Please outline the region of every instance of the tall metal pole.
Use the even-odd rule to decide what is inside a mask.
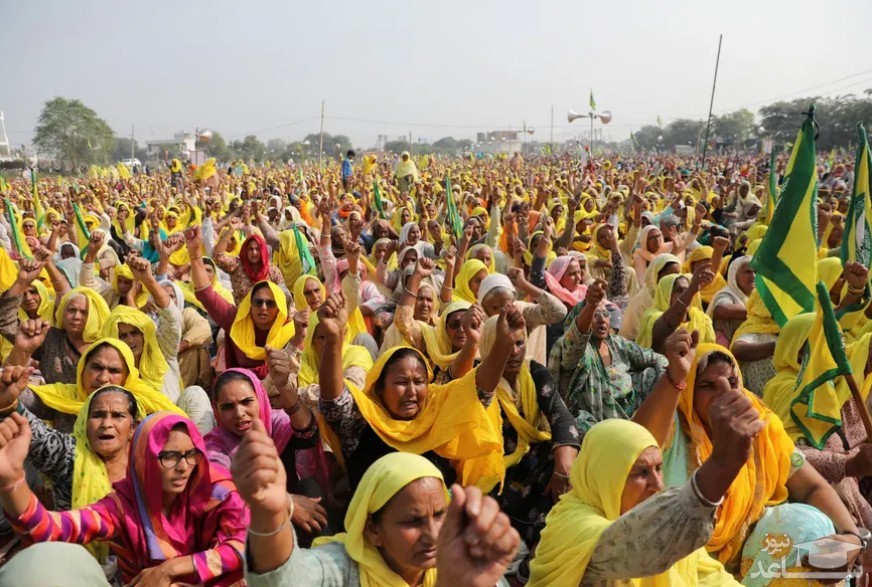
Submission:
[[[132,124],[131,131],[131,159],[133,159],[135,154],[135,149],[134,151],[135,143],[135,134],[134,127]]]
[[[554,119],[554,108],[552,104],[551,111],[551,116],[550,139],[550,155],[553,156],[553,141]]]
[[[409,148],[410,158],[413,153],[412,138],[412,133],[413,132],[409,131]]]
[[[710,107],[706,127],[705,140],[703,145],[702,164],[702,169],[705,169],[706,165],[706,159],[708,142],[712,116],[713,104],[715,93],[721,49],[723,35],[719,35],[719,41],[713,85],[710,103]]]
[[[323,148],[324,119],[325,105],[325,101],[322,100],[321,114],[320,129],[319,154],[319,172],[322,168]]]
[[[589,113],[590,117],[590,125],[589,148],[589,158],[592,158],[593,154],[592,148],[593,136],[593,127],[595,114],[592,111]]]

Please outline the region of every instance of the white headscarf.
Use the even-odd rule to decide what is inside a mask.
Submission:
[[[477,298],[479,303],[482,303],[488,293],[492,290],[498,288],[504,288],[512,292],[513,296],[516,294],[516,290],[510,279],[506,275],[498,273],[494,273],[486,276],[482,281],[479,288]]]
[[[745,255],[733,260],[729,267],[727,274],[727,285],[717,292],[710,302],[706,313],[713,318],[713,312],[718,303],[723,302],[746,305],[749,296],[740,289],[737,283],[737,274],[740,269],[751,262],[752,256]]]

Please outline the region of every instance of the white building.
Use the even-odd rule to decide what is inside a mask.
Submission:
[[[166,153],[170,158],[180,154],[187,159],[194,158],[196,147],[196,137],[194,133],[183,131],[179,133],[176,133],[172,139],[154,140],[144,141],[146,142],[149,158],[154,157],[158,159],[163,159]]]

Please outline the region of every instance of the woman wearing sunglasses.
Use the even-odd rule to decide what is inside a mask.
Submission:
[[[277,284],[267,280],[257,282],[236,307],[229,303],[214,290],[211,279],[206,270],[202,255],[202,238],[199,226],[186,231],[187,246],[191,262],[191,277],[196,296],[211,317],[227,334],[224,345],[226,368],[244,368],[252,371],[263,381],[269,373],[266,348],[294,350],[296,355],[302,347],[306,333],[304,329],[295,327],[294,322],[288,319],[288,306],[286,294]]]
[[[66,512],[51,512],[40,504],[24,478],[24,464],[31,438],[31,431],[27,419],[16,413],[0,423],[0,502],[15,530],[35,542],[64,542],[82,545],[104,540],[117,557],[124,585],[196,584],[211,587],[233,585],[242,579],[244,543],[249,514],[228,472],[204,459],[205,445],[195,425],[189,419],[167,412],[159,412],[146,418],[137,428],[131,445],[126,478],[114,485],[113,492],[95,503]],[[68,549],[64,557],[51,561],[69,576],[78,576],[80,567],[86,571],[89,562]],[[20,577],[11,584],[31,584],[26,577]],[[98,580],[94,585],[109,585]]]

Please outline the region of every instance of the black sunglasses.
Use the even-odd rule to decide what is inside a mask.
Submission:
[[[268,299],[252,299],[251,303],[253,307],[264,307],[270,309],[274,309],[277,305],[276,301]]]

